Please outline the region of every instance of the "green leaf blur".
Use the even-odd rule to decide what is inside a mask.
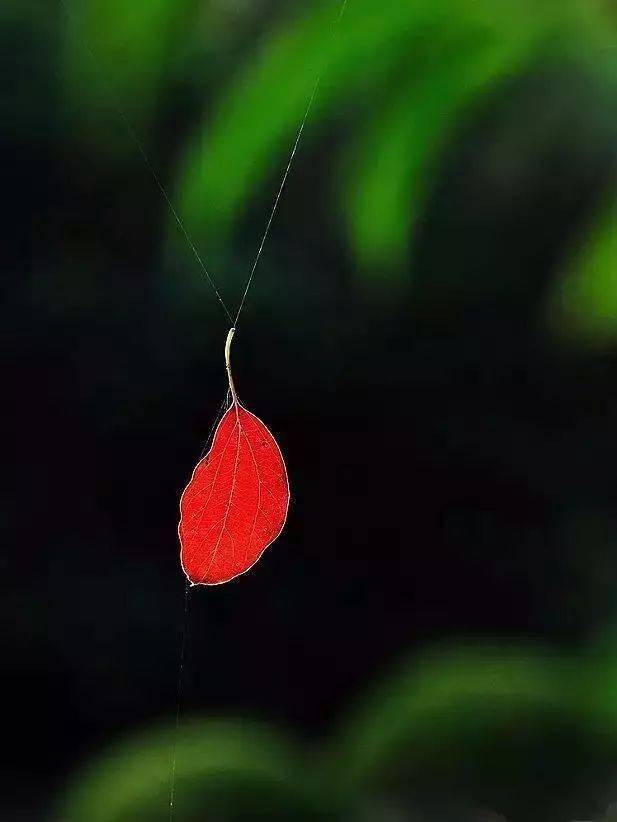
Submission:
[[[59,812],[59,818],[65,822],[76,822],[87,819],[91,822],[130,822],[137,819],[168,820],[170,812],[172,761],[175,757],[174,818],[179,821],[203,819],[205,811],[211,819],[237,820],[260,818],[278,820],[296,819],[303,820],[320,819],[322,814],[321,798],[300,766],[298,753],[279,735],[264,726],[244,721],[222,721],[194,719],[184,722],[177,734],[173,725],[151,729],[111,748],[79,774]]]
[[[174,69],[184,55],[187,41],[199,4],[193,0],[134,0],[128,4],[119,0],[64,0],[65,32],[63,43],[63,62],[68,113],[73,127],[86,132],[84,136],[104,147],[96,138],[101,119],[109,116],[109,110],[118,105],[129,113],[131,122],[142,128],[151,120],[156,102],[174,77]],[[114,151],[127,150],[126,136],[121,133],[121,139],[111,145]]]
[[[346,182],[337,196],[346,219],[348,238],[360,269],[377,274],[385,266],[396,272],[408,260],[409,228],[421,213],[427,194],[429,171],[434,171],[449,140],[459,131],[465,120],[487,104],[500,85],[532,72],[540,62],[582,60],[612,44],[615,21],[595,5],[574,0],[536,4],[525,2],[492,3],[481,0],[416,0],[406,3],[388,0],[377,7],[369,0],[350,3],[339,26],[335,28],[332,4],[317,4],[302,15],[280,25],[251,57],[189,145],[179,172],[178,201],[192,231],[212,245],[229,241],[232,225],[246,210],[250,196],[272,175],[281,174],[315,78],[323,77],[310,122],[309,136],[314,138],[325,121],[336,122],[343,110],[354,124],[341,156]]]
[[[77,774],[59,811],[60,822],[122,822],[167,819],[173,756],[176,752],[175,820],[217,819],[222,822],[250,819],[377,819],[386,796],[391,806],[425,808],[425,822],[475,820],[474,809],[494,808],[511,822],[544,822],[563,819],[575,802],[597,803],[610,784],[617,750],[617,703],[615,699],[615,658],[603,654],[572,657],[551,649],[530,646],[459,644],[406,660],[387,676],[372,685],[323,746],[304,751],[265,726],[239,718],[232,720],[184,719],[177,732],[172,726],[144,731],[106,750]]]
[[[603,206],[566,261],[562,275],[557,277],[553,286],[548,307],[550,324],[556,337],[566,340],[572,340],[582,345],[602,348],[609,347],[617,341],[617,199]]]

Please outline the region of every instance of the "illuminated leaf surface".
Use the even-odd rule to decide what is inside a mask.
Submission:
[[[248,570],[259,558],[267,546],[276,539],[284,526],[289,500],[289,491],[285,466],[279,447],[264,423],[234,400],[218,426],[210,452],[199,462],[182,497],[179,532],[182,549],[182,565],[189,580],[194,584],[219,584],[230,580]]]

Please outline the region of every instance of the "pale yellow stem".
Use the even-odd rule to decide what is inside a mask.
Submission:
[[[235,331],[235,327],[231,327],[228,333],[225,346],[225,358],[226,368],[228,376],[229,386],[232,398],[233,404],[238,405],[237,397],[231,371],[230,356],[231,344]]]

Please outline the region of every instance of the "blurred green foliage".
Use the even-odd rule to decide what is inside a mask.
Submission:
[[[139,819],[166,820],[169,816],[173,762],[175,757],[174,819],[179,820],[203,820],[205,811],[211,819],[238,820],[260,818],[272,820],[309,820],[321,818],[323,798],[300,768],[296,752],[291,745],[268,728],[253,723],[194,719],[183,723],[179,733],[170,725],[148,731],[110,749],[76,779],[60,813],[60,818],[68,822],[128,822]]]
[[[230,253],[234,226],[245,216],[255,195],[267,189],[264,218],[279,181],[317,76],[322,79],[305,132],[305,144],[329,130],[339,133],[333,202],[359,271],[369,280],[393,283],[413,267],[413,234],[454,140],[498,100],[508,99],[515,82],[553,65],[586,75],[606,94],[606,120],[617,123],[617,16],[611,4],[595,0],[552,0],[540,4],[531,0],[385,0],[376,6],[371,0],[350,1],[338,23],[338,5],[330,2],[298,2],[272,18],[260,36],[247,37],[239,16],[225,16],[223,3],[188,0],[139,0],[129,5],[99,0],[67,1],[68,11],[62,58],[72,132],[87,131],[87,142],[107,151],[118,148],[110,134],[99,135],[98,110],[109,102],[99,80],[144,136],[163,97],[172,113],[174,91],[181,84],[196,87],[195,102],[209,100],[197,126],[186,124],[177,139],[176,201],[180,214],[209,261]],[[617,332],[616,266],[611,241],[615,214],[610,191],[608,204],[581,244],[571,242],[548,303],[548,323],[561,335],[607,344],[613,341]],[[228,63],[234,37],[238,51],[235,63]],[[185,244],[174,223],[171,237]],[[224,40],[225,56],[215,49]],[[216,88],[213,105],[207,89]]]
[[[427,182],[452,136],[459,132],[465,119],[486,105],[501,86],[549,61],[590,63],[589,56],[614,43],[615,21],[602,5],[574,0],[541,4],[517,1],[497,4],[483,0],[414,0],[410,2],[387,0],[377,6],[369,0],[351,2],[333,36],[333,4],[312,4],[304,14],[276,28],[235,79],[188,148],[180,173],[177,196],[192,230],[214,244],[229,236],[232,221],[242,214],[252,191],[266,179],[268,173],[281,172],[316,76],[323,76],[311,120],[337,120],[342,110],[354,127],[343,151],[344,183],[337,195],[345,215],[350,241],[360,268],[375,273],[387,265],[396,270],[406,261],[411,227],[427,195]]]
[[[175,75],[185,51],[178,45],[184,43],[195,19],[200,4],[194,0],[136,0],[128,4],[118,0],[89,0],[82,2],[63,0],[66,23],[62,59],[66,98],[72,112],[71,123],[81,129],[100,150],[106,147],[97,136],[97,124],[101,109],[108,111],[110,100],[130,113],[131,121],[143,128],[152,115],[158,98]],[[122,134],[122,146],[127,144]]]
[[[167,819],[172,755],[176,738],[175,820],[313,819],[381,819],[385,805],[407,814],[414,808],[419,820],[478,820],[478,808],[493,808],[511,822],[567,822],[576,811],[589,819],[589,808],[606,806],[617,754],[616,661],[606,656],[571,658],[545,649],[522,646],[464,646],[444,648],[406,662],[375,686],[340,725],[319,756],[314,748],[303,751],[265,728],[245,721],[184,720],[176,736],[172,727],[144,732],[109,750],[78,774],[58,816],[62,822],[121,822]]]
[[[595,790],[600,794],[612,777],[617,738],[613,731],[616,703],[603,699],[597,686],[606,674],[606,662],[598,659],[572,659],[538,648],[492,646],[458,648],[424,656],[407,664],[373,691],[345,728],[338,755],[352,792],[373,787],[428,803],[447,796],[467,807],[493,807],[510,820],[564,820],[577,801],[593,803]]]
[[[557,336],[598,347],[609,345],[617,341],[617,196],[603,205],[585,233],[574,246],[566,263],[563,275],[556,280],[549,304],[549,319]]]

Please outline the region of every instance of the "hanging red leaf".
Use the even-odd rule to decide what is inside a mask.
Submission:
[[[181,499],[181,517],[179,527],[182,568],[191,583],[212,585],[224,583],[245,572],[256,563],[264,551],[281,534],[286,518],[289,500],[289,489],[285,464],[277,443],[263,422],[238,403],[231,374],[229,352],[234,329],[229,332],[225,351],[232,401],[217,428],[210,451],[197,465]]]

